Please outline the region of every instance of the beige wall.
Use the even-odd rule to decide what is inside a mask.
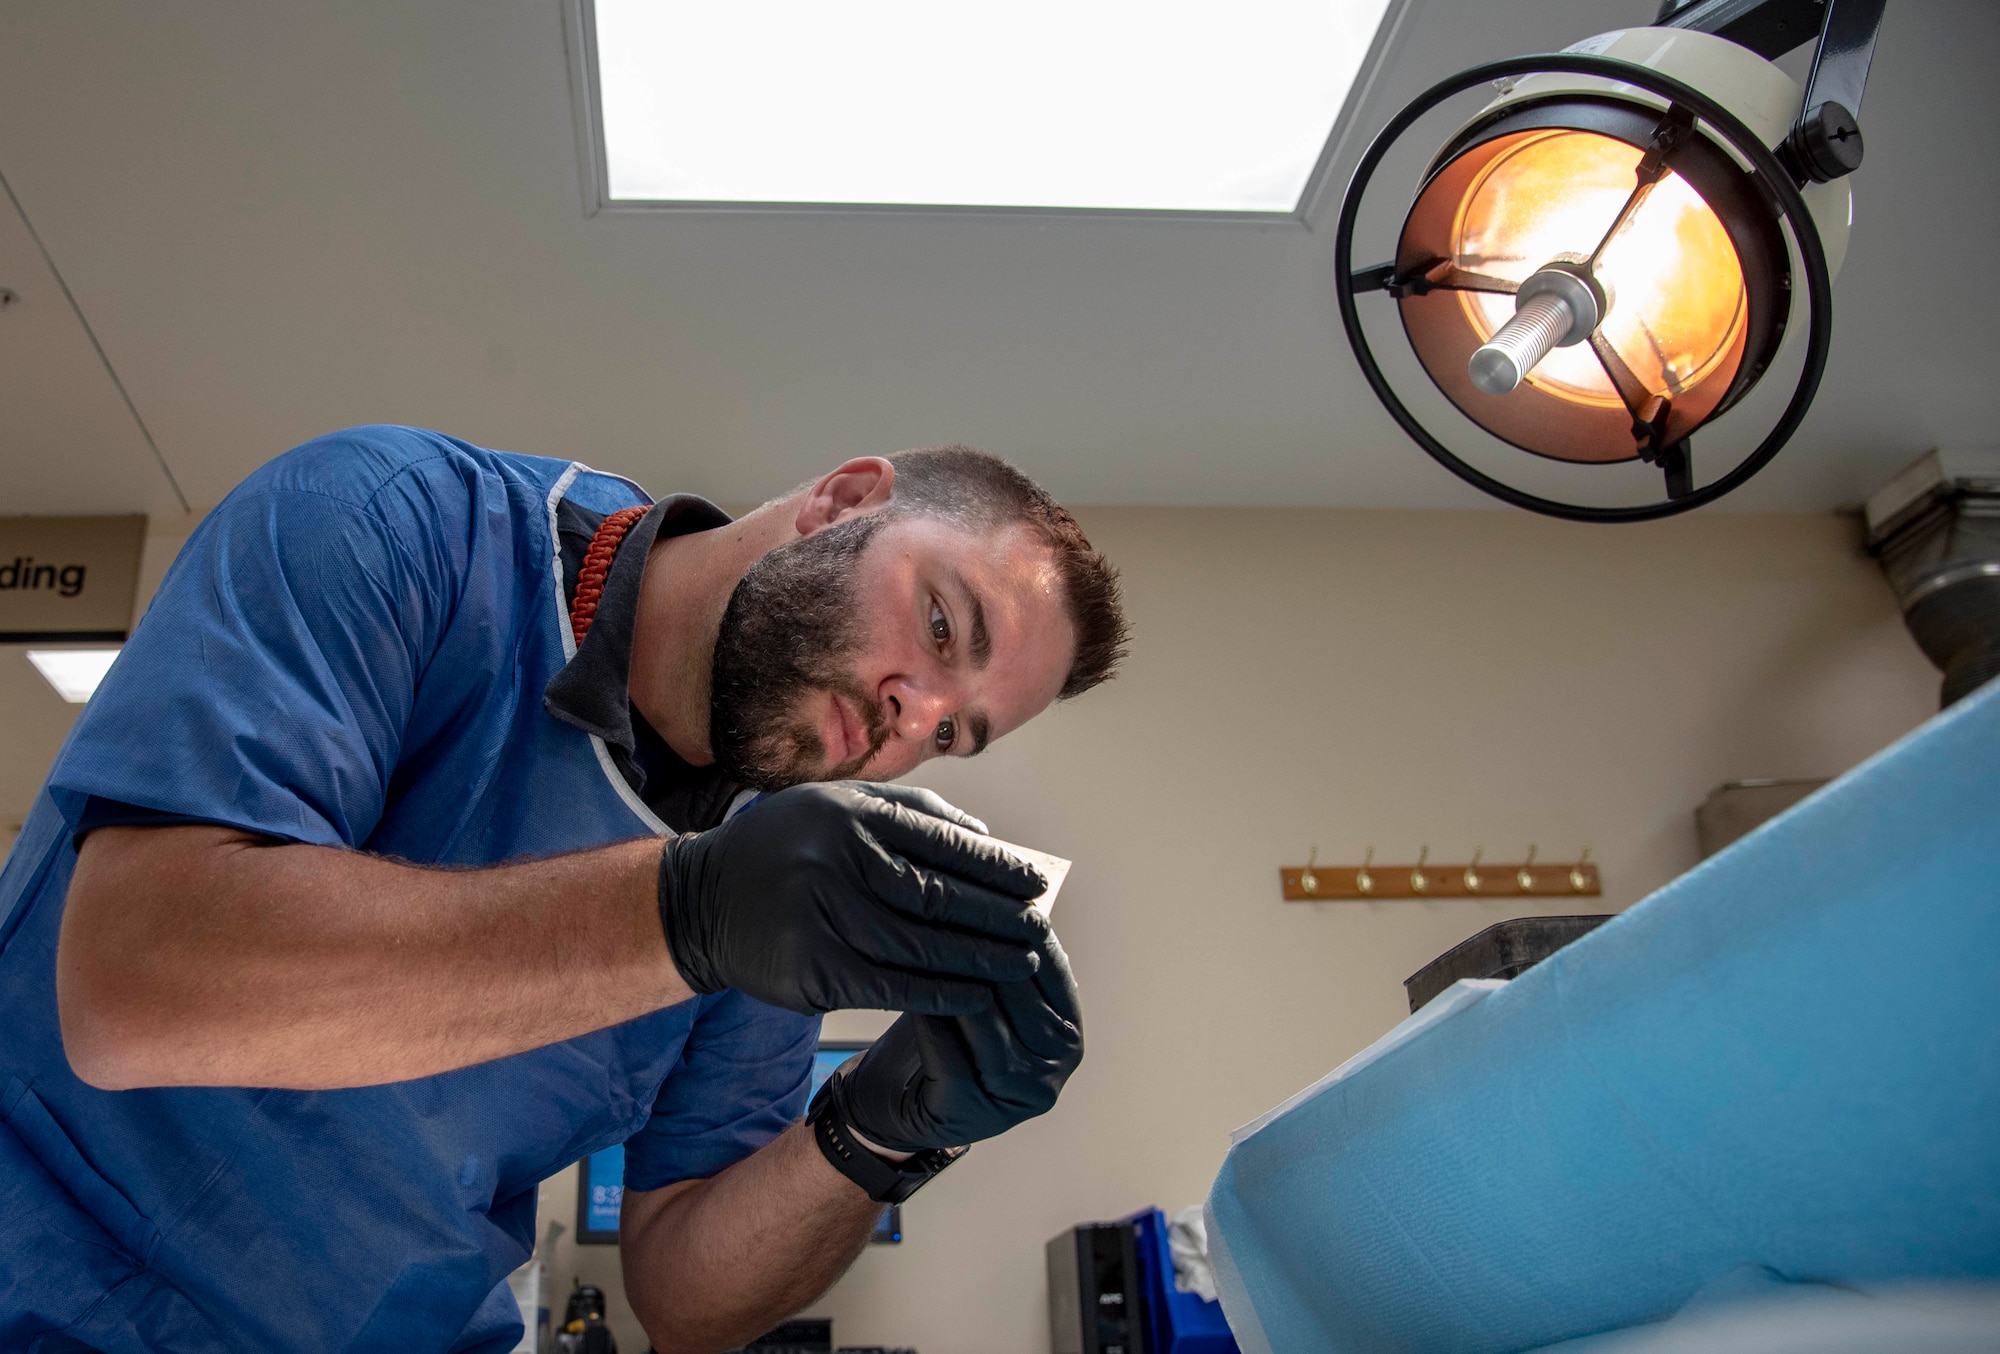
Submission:
[[[1317,842],[1324,862],[1353,861],[1372,842],[1385,860],[1408,859],[1423,842],[1440,858],[1514,858],[1532,841],[1552,860],[1590,844],[1614,908],[1630,904],[1695,861],[1691,808],[1726,778],[1836,774],[1913,726],[1934,709],[1937,678],[1902,631],[1887,586],[1834,517],[1711,515],[1643,527],[1583,528],[1512,513],[1114,509],[1085,512],[1086,528],[1125,569],[1138,639],[1127,673],[1109,687],[1028,726],[975,763],[935,769],[928,781],[1005,835],[1077,860],[1055,916],[1085,993],[1089,1056],[1055,1112],[975,1151],[908,1206],[904,1246],[872,1249],[821,1305],[844,1343],[912,1344],[927,1354],[1034,1354],[1046,1347],[1041,1245],[1077,1221],[1198,1201],[1226,1149],[1228,1132],[1372,1040],[1405,1014],[1401,978],[1491,920],[1542,908],[1466,902],[1282,904],[1275,872]],[[37,781],[68,709],[51,700],[36,730],[8,730],[14,771]],[[572,1272],[615,1289],[616,1249],[562,1245],[552,1261],[558,1312]],[[544,1186],[544,1214],[574,1225],[574,1171]],[[881,1018],[854,1012],[828,1022],[834,1034],[872,1034]],[[621,1310],[620,1347],[643,1351],[644,1338]],[[163,566],[164,532],[148,554],[148,586]]]
[[[1401,978],[1492,920],[1562,906],[1445,902],[1283,904],[1275,872],[1317,843],[1326,862],[1353,861],[1372,842],[1386,860],[1407,859],[1426,841],[1439,858],[1517,857],[1533,841],[1548,860],[1591,846],[1614,909],[1629,905],[1696,861],[1691,809],[1727,778],[1834,775],[1900,735],[1934,711],[1937,678],[1904,634],[1887,588],[1841,518],[1715,515],[1641,527],[1585,528],[1504,512],[1093,510],[1084,524],[1125,571],[1138,639],[1128,671],[1112,685],[1018,732],[975,763],[935,769],[928,782],[1008,836],[1076,859],[1055,917],[1086,996],[1088,1058],[1053,1113],[973,1152],[907,1207],[905,1244],[871,1249],[814,1312],[834,1316],[838,1341],[912,1345],[928,1354],[1033,1354],[1046,1348],[1042,1242],[1075,1222],[1199,1201],[1223,1156],[1229,1131],[1323,1073],[1407,1014]],[[584,1248],[586,1276],[615,1282],[615,1251]],[[545,1189],[546,1206],[573,1220],[573,1175]],[[831,1033],[871,1034],[880,1019],[860,1013],[832,1018]],[[636,1326],[624,1326],[621,1348],[646,1348]]]

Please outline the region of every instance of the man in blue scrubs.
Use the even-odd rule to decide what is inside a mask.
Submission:
[[[903,1197],[971,1142],[1048,1108],[1081,1055],[1080,1018],[1066,960],[1031,899],[1044,881],[941,799],[887,782],[934,755],[964,756],[1110,674],[1124,642],[1115,575],[1061,508],[1010,466],[960,447],[857,459],[734,522],[699,498],[648,501],[631,483],[571,463],[498,453],[422,430],[372,426],[323,437],[265,465],[207,516],[60,754],[0,881],[0,1350],[507,1350],[520,1333],[504,1277],[530,1253],[538,1182],[593,1150],[627,1143],[622,1246],[630,1299],[660,1351],[725,1349],[809,1301],[852,1261],[885,1199]],[[821,1010],[880,1006],[909,1012],[799,1120]]]

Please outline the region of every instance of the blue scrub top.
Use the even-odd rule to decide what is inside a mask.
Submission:
[[[648,500],[631,483],[566,462],[494,452],[420,429],[369,426],[318,438],[260,468],[201,523],[66,743],[0,877],[0,1350],[143,1351],[508,1350],[521,1330],[504,1277],[532,1252],[538,1183],[589,1152],[627,1141],[627,1184],[641,1190],[714,1174],[775,1137],[802,1112],[818,1022],[725,991],[579,1038],[424,1080],[332,1092],[190,1088],[99,1092],[72,1075],[60,1046],[53,965],[79,814],[91,796],[303,842],[460,867],[578,849],[667,830],[617,773],[601,741],[546,714],[542,689],[573,653],[553,518],[562,499],[601,514]]]

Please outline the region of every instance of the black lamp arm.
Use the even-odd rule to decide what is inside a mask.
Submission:
[[[1709,33],[1726,38],[1772,60],[1816,37],[1818,44],[1800,115],[1777,154],[1798,183],[1831,181],[1854,171],[1862,163],[1863,143],[1857,118],[1887,0],[1665,0],[1656,25]]]
[[[1839,104],[1852,115],[1859,115],[1875,45],[1884,14],[1886,0],[1827,0],[1826,14],[1802,108],[1809,111],[1827,103]]]
[[[1654,26],[1690,29],[1723,37],[1772,61],[1820,35],[1827,7],[1822,0],[1664,0]]]

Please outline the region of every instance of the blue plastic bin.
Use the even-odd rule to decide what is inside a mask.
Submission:
[[[1178,1291],[1174,1283],[1174,1269],[1169,1245],[1167,1220],[1161,1210],[1154,1208],[1135,1213],[1125,1220],[1134,1227],[1141,1286],[1147,1306],[1147,1354],[1240,1354],[1219,1302],[1207,1301],[1195,1293]]]

